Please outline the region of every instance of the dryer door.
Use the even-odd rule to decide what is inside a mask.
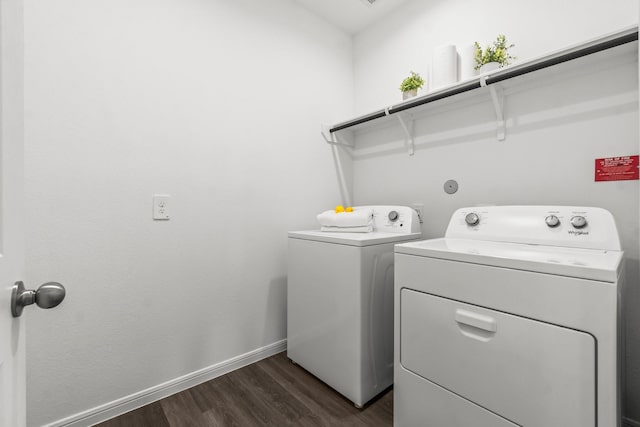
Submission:
[[[449,391],[519,425],[530,427],[589,427],[595,426],[595,353],[595,341],[591,335],[578,331],[402,288],[400,308],[400,362],[403,367]]]

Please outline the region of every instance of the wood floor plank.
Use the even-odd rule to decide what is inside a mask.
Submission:
[[[287,426],[306,427],[391,427],[393,416],[393,392],[389,389],[363,409],[356,409],[351,402],[301,367],[292,363],[286,356],[286,351],[194,387],[103,423],[98,427],[255,427],[266,426],[283,427]]]
[[[236,402],[241,404],[243,409],[251,414],[255,419],[258,424],[254,425],[285,425],[286,420],[283,415],[275,411],[273,407],[274,402],[270,399],[266,399],[260,387],[252,376],[253,366],[248,366],[240,370],[233,372],[229,377],[233,384],[237,395]]]
[[[168,397],[160,401],[162,408],[171,427],[207,427],[207,423],[205,422],[203,417],[189,390],[186,390]]]
[[[351,402],[299,366],[292,363],[286,357],[285,352],[264,360],[264,369],[271,374],[274,379],[279,380],[292,396],[302,401],[313,413],[321,414],[322,426],[367,427],[369,426],[358,417],[363,410],[355,408]]]
[[[236,388],[236,386],[231,379],[230,373],[201,385],[203,390],[200,393],[199,400],[203,408],[206,408],[203,415],[211,427],[241,427],[257,425],[258,422],[250,412],[245,410],[243,397],[244,393]],[[196,391],[192,391],[195,396]]]
[[[365,422],[366,425],[372,427],[385,427],[393,425],[393,392],[391,388],[381,394],[378,398],[371,402],[358,414],[358,418]]]
[[[310,416],[311,414],[307,407],[291,396],[278,382],[273,380],[261,367],[259,362],[247,367],[239,372],[237,378],[243,389],[249,390],[252,397],[266,405],[270,414],[269,422],[264,425],[280,425],[284,426],[293,425],[298,425],[298,420],[303,417]]]
[[[160,402],[155,402],[137,409],[120,416],[99,424],[100,427],[134,427],[147,426],[170,427],[170,425],[161,406]]]

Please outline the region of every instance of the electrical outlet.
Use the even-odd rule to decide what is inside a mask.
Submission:
[[[420,225],[421,224],[422,224],[424,220],[424,204],[422,203],[414,203],[413,206],[413,208],[417,213]]]
[[[153,195],[153,220],[169,220],[170,218],[169,209],[169,205],[170,195]]]

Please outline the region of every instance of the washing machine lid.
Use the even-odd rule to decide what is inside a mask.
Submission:
[[[388,243],[405,242],[422,238],[421,233],[411,233],[403,234],[388,232],[349,233],[339,232],[325,232],[318,230],[309,230],[305,231],[292,231],[288,233],[288,237],[292,238],[337,244],[363,247],[364,246],[376,245]]]
[[[455,261],[558,275],[614,283],[620,275],[623,251],[590,249],[487,241],[471,239],[440,238],[436,239],[403,243],[395,246],[395,253],[420,256]]]

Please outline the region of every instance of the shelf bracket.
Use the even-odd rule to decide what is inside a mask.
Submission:
[[[325,142],[331,145],[340,146],[346,147],[350,149],[354,148],[353,144],[348,143],[346,142],[340,141],[336,133],[330,133],[330,126],[322,125],[321,128],[321,133]]]
[[[498,89],[493,85],[488,85],[486,81],[488,76],[485,75],[480,77],[480,83],[481,87],[487,87],[489,91],[492,101],[496,115],[497,137],[498,141],[503,141],[505,138],[505,124],[504,117],[503,100],[503,96],[502,91]]]
[[[415,152],[414,141],[413,129],[414,121],[413,119],[407,121],[400,112],[395,114],[396,118],[397,117],[400,124],[405,133],[406,137],[406,147],[409,155],[413,156]]]

